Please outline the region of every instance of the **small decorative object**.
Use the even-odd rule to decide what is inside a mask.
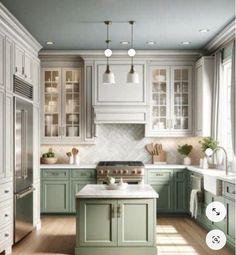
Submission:
[[[166,161],[166,154],[164,150],[163,152],[162,145],[163,144],[158,144],[150,143],[152,144],[147,144],[145,147],[148,152],[152,155],[152,163],[155,164],[164,164],[168,163]]]
[[[79,152],[79,150],[75,148],[72,148],[72,152],[67,152],[66,155],[68,156],[69,160],[69,164],[73,164],[78,165],[80,164],[80,159],[78,154]]]
[[[68,152],[66,153],[69,159],[69,164],[74,164],[74,160],[71,152]]]
[[[204,169],[208,169],[209,165],[208,167],[208,160],[206,156],[203,158],[203,162],[202,167]]]
[[[49,151],[45,153],[43,153],[41,160],[42,164],[55,164],[57,161],[57,157],[56,159],[55,154],[52,149],[53,148],[49,148]]]
[[[114,184],[115,182],[115,178],[111,177],[112,176],[107,175],[105,179],[105,182],[109,185],[110,184]]]
[[[185,156],[183,160],[183,164],[186,165],[191,165],[191,158],[187,155],[189,155],[193,148],[192,145],[185,144],[181,146],[178,146],[178,151],[180,154]]]

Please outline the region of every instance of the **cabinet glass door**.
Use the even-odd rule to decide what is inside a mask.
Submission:
[[[60,134],[59,130],[60,126],[60,70],[58,69],[50,69],[52,70],[46,69],[48,70],[44,70],[44,76],[43,74],[44,84],[44,96],[43,94],[44,100],[44,136],[47,137],[58,137]]]
[[[65,104],[63,108],[64,110],[64,118],[63,116],[64,121],[63,125],[64,133],[63,133],[65,137],[80,137],[81,127],[81,106],[81,96],[80,98],[81,90],[81,74],[80,69],[63,69],[63,76],[64,100]]]
[[[155,131],[160,131],[167,129],[167,118],[168,114],[167,110],[168,100],[168,79],[169,73],[167,68],[162,68],[157,67],[159,68],[153,68],[152,71],[151,75],[152,89],[151,109],[152,111],[151,115],[152,121],[152,130]]]
[[[174,67],[172,70],[172,92],[173,90],[172,96],[173,94],[172,101],[172,129],[177,130],[189,130],[190,128],[190,122],[191,112],[190,114],[191,106],[190,108],[191,102],[190,96],[191,94],[191,71],[190,67]]]

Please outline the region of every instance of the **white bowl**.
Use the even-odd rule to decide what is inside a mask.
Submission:
[[[105,185],[105,188],[108,190],[125,190],[128,186],[128,184],[126,183],[119,184],[118,182],[118,184],[116,183],[112,184]]]

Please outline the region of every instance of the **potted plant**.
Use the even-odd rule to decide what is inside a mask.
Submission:
[[[179,144],[178,149],[178,151],[180,154],[185,156],[183,160],[183,164],[186,165],[191,165],[191,158],[187,155],[189,155],[193,148],[192,145],[185,144],[181,146]]]
[[[203,164],[202,162],[203,166],[202,167],[200,162],[200,165],[201,167],[207,169],[208,167],[208,161],[209,163],[209,164],[213,164],[213,158],[211,157],[207,157],[205,154],[206,149],[211,148],[209,149],[215,150],[218,146],[218,141],[215,140],[211,137],[206,137],[204,138],[200,141],[199,142],[201,145],[202,152],[204,153]]]
[[[218,144],[218,142],[211,137],[208,137],[204,138],[200,141],[199,142],[201,145],[202,150],[205,155],[205,150],[209,148],[212,148],[210,149],[215,150],[217,148]]]

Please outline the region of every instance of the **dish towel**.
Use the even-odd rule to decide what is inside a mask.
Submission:
[[[198,206],[198,195],[197,195],[199,190],[195,189],[194,188],[191,192],[190,199],[190,210],[191,216],[195,218],[195,219],[197,218]]]

